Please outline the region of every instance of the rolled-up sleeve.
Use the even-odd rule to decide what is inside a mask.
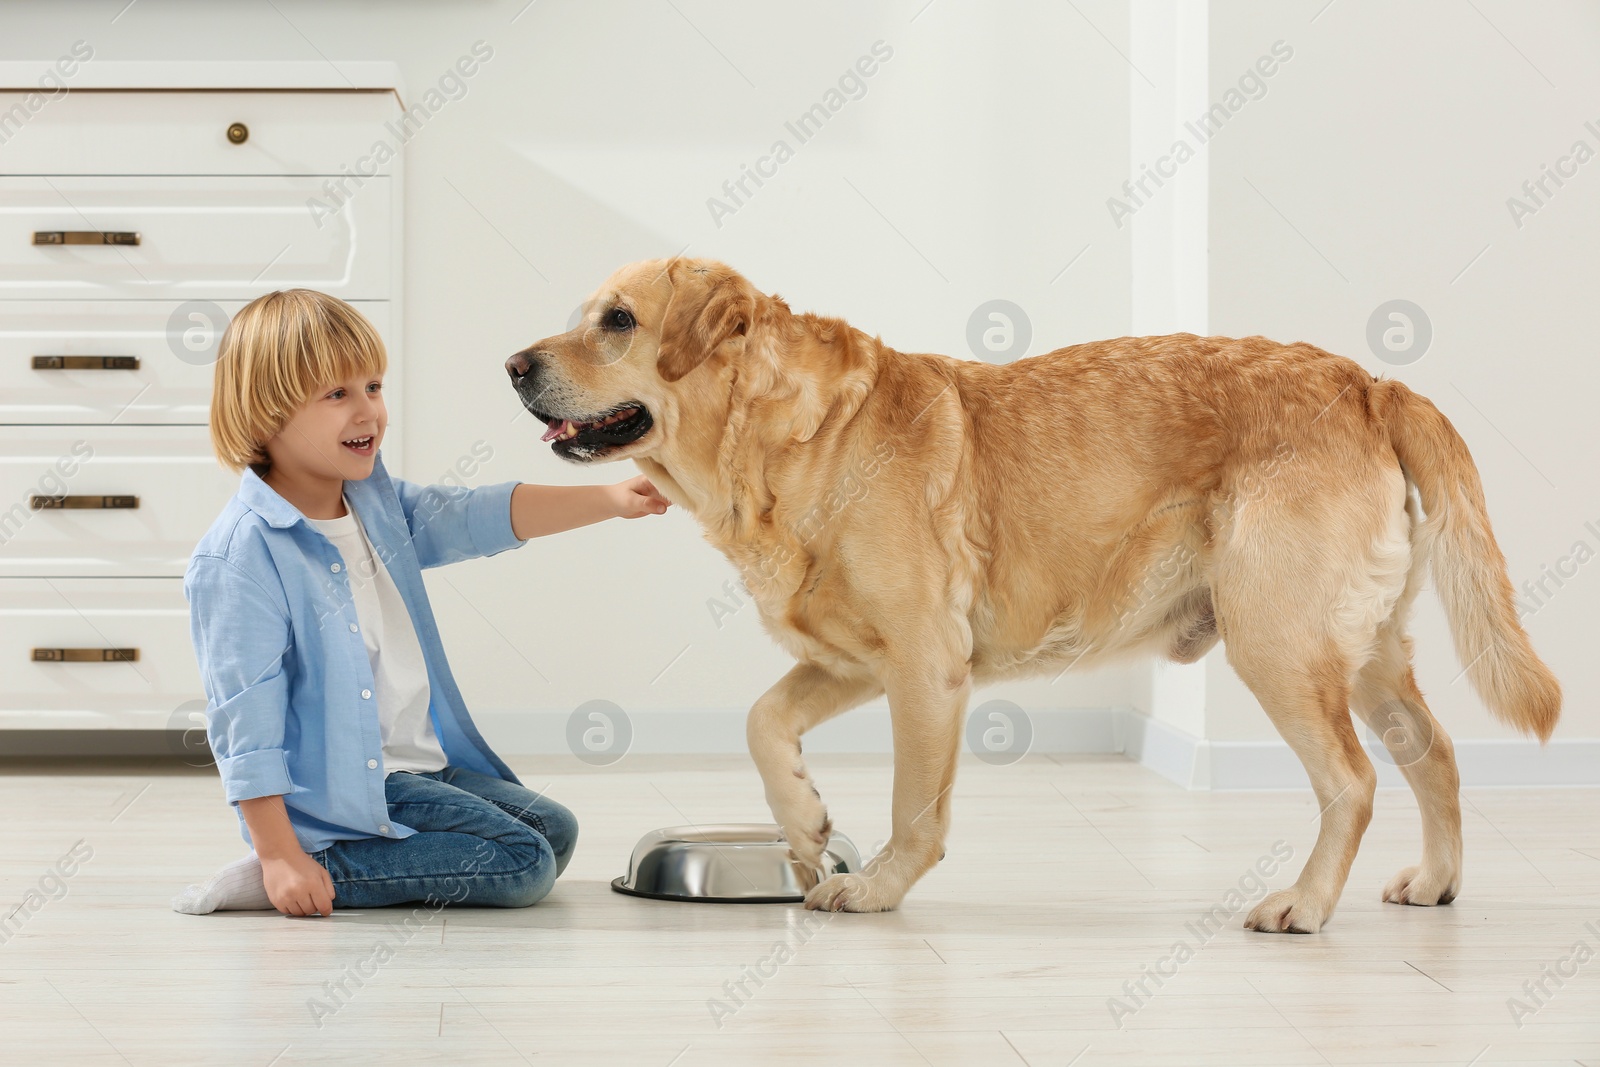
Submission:
[[[219,556],[195,555],[185,575],[184,590],[190,606],[191,635],[208,704],[207,735],[229,802],[294,792],[284,742],[290,695],[285,662],[291,643],[291,628],[283,609],[261,584],[234,564]]]
[[[519,547],[527,541],[516,536],[511,523],[511,496],[518,483],[514,481],[476,487],[437,485],[422,486],[394,478],[393,483],[405,514],[420,567],[424,569],[494,554]]]

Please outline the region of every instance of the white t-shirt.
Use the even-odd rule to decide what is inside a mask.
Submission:
[[[345,498],[346,516],[334,519],[306,519],[335,545],[344,561],[348,581],[374,678],[385,776],[398,771],[439,771],[448,764],[429,715],[430,689],[424,656],[406,606],[389,572],[373,550],[361,523]]]

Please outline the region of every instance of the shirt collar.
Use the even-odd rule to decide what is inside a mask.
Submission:
[[[238,495],[241,503],[262,517],[270,526],[280,529],[287,528],[305,519],[304,514],[274,490],[253,469],[246,467]],[[346,482],[345,491],[354,505],[357,498],[363,496],[366,483],[375,483],[374,488],[387,482],[388,476],[383,464],[380,451],[376,458],[372,475],[360,483]]]

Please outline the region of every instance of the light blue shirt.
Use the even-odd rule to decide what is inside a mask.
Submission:
[[[245,472],[238,492],[196,547],[185,576],[191,634],[207,699],[208,737],[229,803],[281,794],[301,847],[311,854],[339,840],[379,837],[403,839],[416,831],[388,817],[376,689],[344,562],[334,545],[253,471]],[[473,488],[419,485],[389,478],[380,454],[368,479],[345,482],[345,494],[404,601],[423,651],[431,692],[429,715],[449,763],[520,784],[518,778],[488,746],[473,723],[450,671],[421,576],[421,569],[494,554],[521,546],[509,519],[513,482]],[[241,833],[251,839],[240,813]]]

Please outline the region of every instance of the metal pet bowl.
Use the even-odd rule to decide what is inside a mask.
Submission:
[[[614,879],[611,884],[616,892],[653,899],[721,903],[793,903],[802,901],[811,882],[810,872],[789,856],[787,843],[779,827],[769,824],[723,824],[719,825],[670,827],[650,832],[639,841],[632,854],[627,875]],[[857,849],[843,834],[833,833],[822,855],[822,877],[859,870],[861,863]]]

